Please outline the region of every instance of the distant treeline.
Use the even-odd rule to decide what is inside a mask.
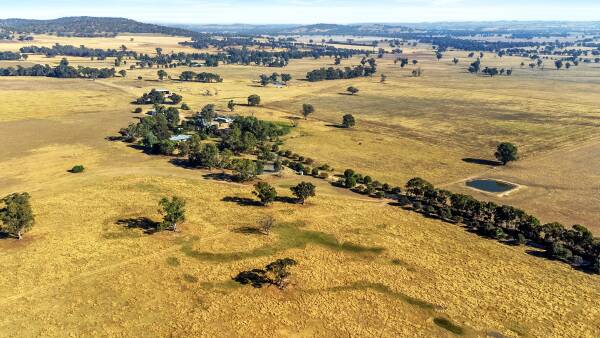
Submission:
[[[45,47],[31,46],[27,46],[20,48],[20,53],[39,54],[43,54],[49,57],[59,56],[89,57],[103,58],[110,57],[133,57],[138,56],[136,52],[120,49],[121,50],[113,49],[94,49],[88,48],[82,45],[78,47],[70,45],[65,45],[55,44],[51,48]]]
[[[371,58],[366,61],[363,59],[363,64],[357,66],[351,67],[346,67],[343,69],[330,67],[328,68],[322,68],[311,71],[307,73],[306,77],[308,81],[313,82],[321,81],[326,80],[347,79],[373,75],[376,71],[376,65],[375,60]],[[370,66],[365,66],[367,62]]]
[[[287,65],[290,59],[299,59],[307,57],[317,58],[322,57],[350,58],[354,55],[367,53],[369,52],[351,49],[343,49],[327,46],[316,46],[310,50],[301,50],[294,48],[282,51],[251,50],[245,47],[239,48],[229,48],[219,53],[164,53],[160,52],[155,55],[144,54],[128,50],[125,45],[118,49],[94,49],[83,46],[62,45],[58,44],[51,47],[28,46],[20,48],[20,53],[35,54],[42,54],[50,57],[59,56],[92,57],[103,59],[110,57],[122,58],[127,57],[134,58],[142,67],[158,65],[168,66],[173,65],[183,65],[192,66],[199,60],[203,61],[204,66],[214,67],[221,63],[227,64],[256,65],[261,65],[269,67],[282,67]]]
[[[0,76],[40,76],[62,78],[105,78],[114,77],[115,73],[115,68],[105,68],[97,69],[99,68],[81,67],[75,68],[69,65],[67,60],[63,59],[59,66],[51,67],[48,65],[35,65],[31,67],[23,67],[21,66],[4,68],[0,68]]]

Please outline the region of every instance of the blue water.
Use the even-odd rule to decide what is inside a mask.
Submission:
[[[467,181],[466,184],[468,186],[480,190],[488,192],[496,193],[500,193],[512,190],[517,187],[514,185],[489,179],[480,179],[478,180]]]

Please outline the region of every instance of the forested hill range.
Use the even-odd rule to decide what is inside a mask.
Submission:
[[[97,17],[91,17],[84,16],[80,17],[67,17],[48,20],[20,19],[16,18],[6,19],[0,19],[0,28],[18,33],[34,33],[39,34],[46,33],[50,33],[61,36],[78,36],[82,37],[113,36],[119,33],[146,33],[185,36],[197,35],[198,33],[186,29],[139,22],[134,20],[123,18]]]
[[[488,22],[435,22],[413,23],[372,23],[350,24],[331,24],[323,23],[307,25],[257,25],[235,24],[228,25],[178,24],[173,24],[173,26],[201,32],[209,33],[223,31],[234,33],[282,34],[292,35],[296,34],[313,35],[349,35],[360,36],[373,35],[385,37],[401,37],[401,34],[413,34],[438,35],[470,36],[505,35],[520,37],[521,33],[532,35],[552,36],[579,33],[588,35],[600,33],[600,22],[574,22],[552,21],[492,21]]]

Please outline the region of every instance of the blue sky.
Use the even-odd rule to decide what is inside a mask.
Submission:
[[[39,18],[43,19],[70,16],[86,15],[93,16],[120,16],[148,22],[207,23],[298,23],[302,24],[311,23],[401,22],[446,21],[516,20],[600,20],[600,0],[474,0],[343,0],[257,0],[253,1],[233,0],[100,0],[83,1],[79,0],[2,0],[0,17]]]

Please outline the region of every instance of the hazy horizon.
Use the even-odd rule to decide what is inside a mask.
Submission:
[[[76,16],[125,17],[144,22],[179,24],[305,24],[328,23],[344,24],[361,23],[412,23],[457,22],[526,21],[600,21],[600,3],[592,0],[574,0],[567,3],[562,1],[550,0],[546,1],[532,0],[526,3],[515,0],[498,1],[486,0],[383,0],[370,6],[361,1],[351,0],[344,1],[302,0],[283,1],[279,0],[259,0],[255,1],[225,0],[218,3],[206,1],[180,0],[169,1],[167,8],[164,2],[155,0],[107,0],[99,4],[83,4],[79,1],[71,0],[60,0],[50,3],[40,0],[24,0],[17,3],[4,4],[2,18],[54,19],[59,17]]]

